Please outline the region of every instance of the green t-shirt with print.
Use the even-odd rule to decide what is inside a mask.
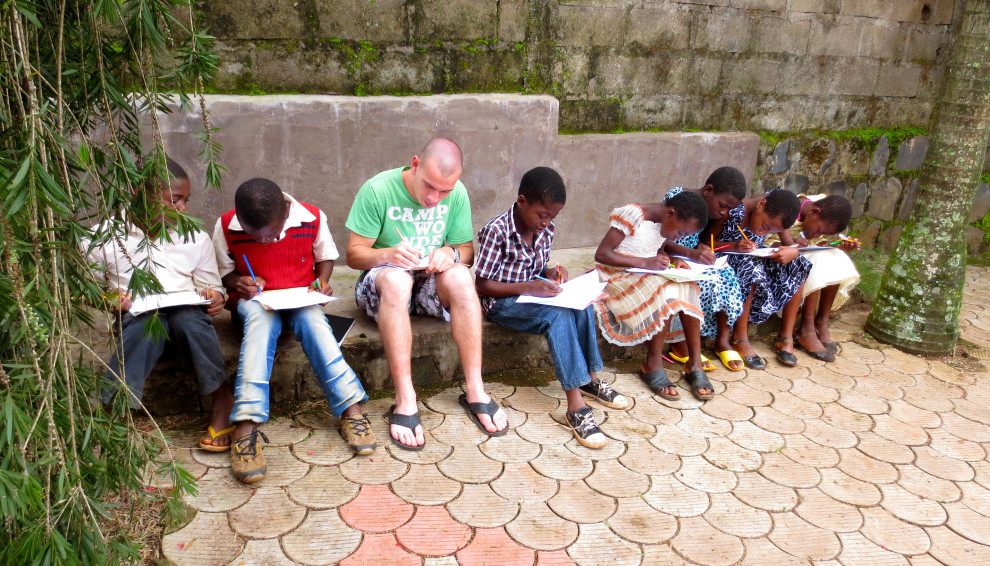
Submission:
[[[473,240],[473,232],[470,203],[466,188],[458,180],[452,192],[436,206],[431,208],[422,207],[408,192],[402,181],[402,173],[408,166],[382,172],[365,182],[357,193],[345,224],[348,229],[363,237],[377,238],[372,247],[377,249],[397,246],[401,242],[395,228],[425,257],[434,249],[447,244],[462,244]]]

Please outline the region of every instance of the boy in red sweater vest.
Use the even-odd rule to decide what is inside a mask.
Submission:
[[[344,359],[321,307],[317,306],[273,311],[251,299],[262,291],[310,286],[327,295],[333,294],[329,283],[334,261],[339,255],[329,232],[325,214],[314,206],[296,201],[270,180],[257,178],[243,183],[235,192],[235,209],[224,214],[217,222],[213,238],[222,281],[236,305],[231,308],[243,323],[244,329],[231,420],[236,426],[231,454],[232,471],[239,480],[249,483],[264,479],[266,466],[257,437],[269,441],[257,427],[269,418],[269,383],[277,339],[284,323],[290,326],[301,344],[324,391],[332,414],[340,419],[341,434],[357,454],[370,455],[376,447],[376,440],[360,404],[368,399],[362,384]]]

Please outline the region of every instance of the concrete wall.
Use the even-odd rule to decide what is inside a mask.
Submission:
[[[213,0],[199,3],[221,56],[221,70],[211,86],[225,92],[293,92],[358,94],[521,92],[550,93],[561,101],[561,125],[565,131],[613,131],[617,129],[824,130],[927,124],[951,43],[951,23],[960,15],[961,2],[953,0],[441,0]]]
[[[192,136],[202,129],[202,118],[194,113],[176,113],[160,118],[167,152],[190,172],[194,192],[189,213],[205,220],[210,231],[219,215],[233,207],[233,193],[241,182],[254,177],[268,177],[296,197],[319,206],[327,213],[333,238],[343,256],[348,236],[344,223],[355,194],[363,182],[381,170],[407,165],[428,139],[437,136],[449,136],[461,145],[466,160],[462,177],[471,197],[475,231],[513,203],[521,174],[534,166],[547,165],[560,171],[568,186],[568,203],[559,216],[557,246],[564,248],[596,245],[607,230],[607,216],[613,207],[629,202],[654,202],[672,186],[699,187],[714,168],[728,164],[740,168],[751,182],[757,159],[759,137],[748,133],[659,133],[558,135],[558,103],[554,97],[503,94],[412,97],[353,97],[306,95],[278,96],[207,96],[212,126],[221,128],[214,136],[223,147],[222,164],[228,168],[221,191],[204,191],[204,171],[197,156],[202,146]]]

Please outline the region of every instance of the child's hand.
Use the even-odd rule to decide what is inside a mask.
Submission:
[[[690,259],[695,262],[707,265],[713,265],[716,259],[715,254],[709,249],[707,245],[702,245],[695,249],[689,251]]]
[[[736,242],[736,252],[747,253],[754,251],[757,247],[755,243],[750,240],[744,239]]]
[[[541,297],[552,297],[562,293],[562,288],[557,284],[550,282],[537,279],[527,282],[525,294]]]
[[[115,290],[110,292],[105,298],[106,298],[111,309],[121,313],[129,311],[132,305],[132,296],[124,289],[118,288]]]
[[[251,277],[246,275],[243,275],[238,279],[236,289],[242,299],[249,300],[259,293],[264,289],[265,282],[262,278],[258,278],[257,281]]]
[[[310,286],[308,290],[314,292],[318,292],[323,294],[327,296],[332,296],[333,290],[331,286],[328,281],[324,281],[318,278]]]
[[[786,246],[782,246],[775,252],[768,257],[781,264],[787,264],[796,258],[799,254],[797,247]]]
[[[206,313],[210,316],[216,316],[222,311],[224,304],[224,297],[221,292],[208,287],[200,291],[200,296],[205,299],[207,299],[211,302],[206,306]]]
[[[796,241],[797,246],[800,248],[808,247],[809,243],[808,239],[801,237],[799,237]]]
[[[650,258],[643,258],[639,267],[646,269],[661,270],[666,269],[670,264],[670,257],[662,253],[660,253],[655,256]]]
[[[545,277],[546,277],[559,283],[565,282],[569,280],[569,276],[567,271],[565,267],[558,265],[554,268],[549,268],[545,270]]]
[[[409,268],[416,267],[420,260],[421,256],[418,250],[409,246],[404,243],[400,243],[399,245],[393,248],[389,248],[389,251],[386,256],[386,263],[405,268]]]
[[[840,243],[836,245],[836,247],[848,253],[852,251],[861,250],[861,242],[857,239],[851,241],[843,239]]]

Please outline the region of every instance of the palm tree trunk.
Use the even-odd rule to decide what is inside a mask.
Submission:
[[[920,191],[909,222],[905,228],[890,259],[866,324],[866,330],[878,340],[912,353],[942,355],[952,352],[958,337],[958,316],[960,311],[966,264],[965,228],[984,160],[990,129],[990,0],[967,0],[945,82],[933,115],[932,142],[920,175]]]

